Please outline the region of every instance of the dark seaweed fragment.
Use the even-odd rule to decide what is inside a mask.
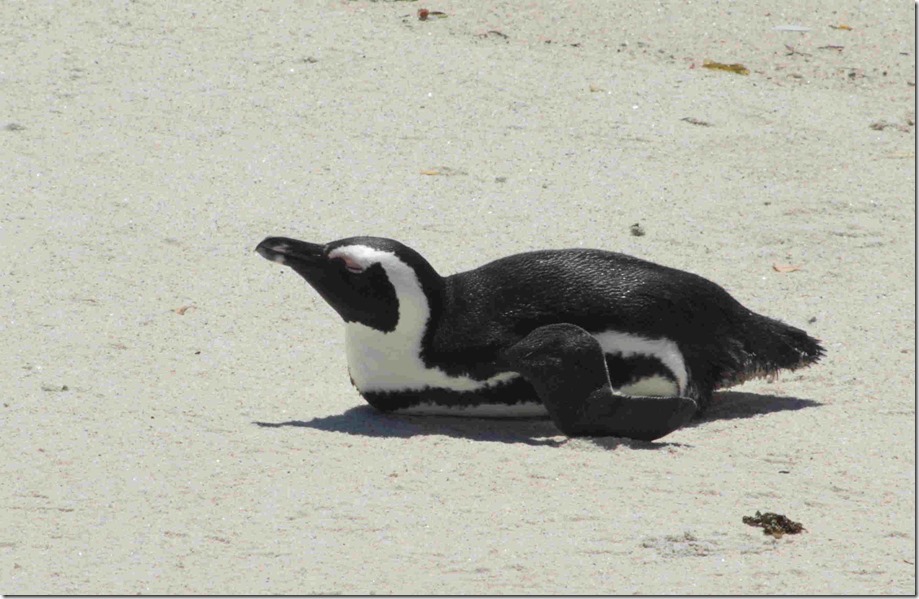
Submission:
[[[771,535],[776,538],[780,538],[785,534],[797,534],[806,530],[801,523],[792,521],[784,515],[769,512],[765,513],[757,511],[755,516],[743,516],[742,521],[749,526],[760,527],[764,528],[764,534]]]

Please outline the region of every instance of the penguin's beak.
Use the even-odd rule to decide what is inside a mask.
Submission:
[[[284,237],[268,237],[256,246],[256,251],[265,258],[294,268],[299,267],[318,266],[323,260],[323,245],[315,244]]]

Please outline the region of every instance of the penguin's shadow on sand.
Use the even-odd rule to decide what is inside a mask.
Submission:
[[[814,400],[782,396],[733,391],[723,391],[714,393],[713,400],[704,414],[692,420],[686,427],[692,427],[703,426],[710,422],[724,420],[731,420],[751,418],[776,412],[801,410],[802,409],[822,406],[822,403]]]
[[[384,414],[367,405],[349,409],[341,414],[316,418],[307,421],[253,422],[258,426],[266,428],[296,427],[309,428],[322,431],[374,437],[387,437],[408,438],[420,435],[441,435],[487,442],[518,443],[540,446],[562,447],[567,441],[549,419],[493,419],[443,416],[412,416]],[[714,421],[752,418],[782,411],[792,411],[821,406],[820,402],[807,399],[732,391],[717,393],[705,414],[689,423],[686,427],[700,427]],[[649,442],[613,437],[590,438],[597,445],[609,449],[624,445],[634,449],[654,449],[686,445],[663,440]]]

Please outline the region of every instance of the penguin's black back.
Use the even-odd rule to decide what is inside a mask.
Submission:
[[[820,345],[803,331],[749,311],[718,285],[697,275],[615,252],[587,249],[541,250],[510,256],[444,279],[443,305],[434,307],[426,338],[424,359],[436,363],[448,373],[488,377],[501,348],[510,346],[539,326],[568,322],[593,333],[613,330],[652,339],[668,339],[675,342],[684,356],[691,378],[704,394],[717,387],[730,385],[783,368],[795,368],[814,362],[824,353]]]

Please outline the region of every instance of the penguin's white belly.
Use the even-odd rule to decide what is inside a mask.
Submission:
[[[347,323],[346,328],[346,350],[350,375],[356,387],[362,392],[418,391],[430,387],[461,392],[472,392],[509,381],[520,375],[513,372],[501,373],[485,380],[477,380],[462,376],[451,376],[437,367],[430,367],[421,360],[420,340],[415,340],[399,334],[399,329],[387,334],[356,323]]]

